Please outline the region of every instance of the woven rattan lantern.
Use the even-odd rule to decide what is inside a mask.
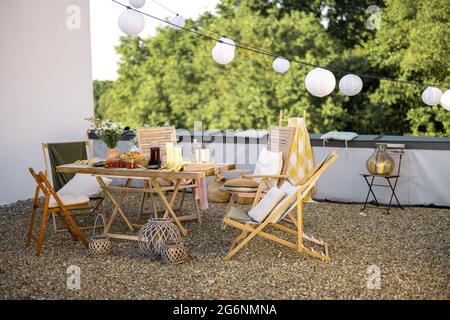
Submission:
[[[94,224],[93,232],[91,237],[89,241],[89,251],[91,254],[98,255],[106,255],[110,253],[111,251],[111,243],[109,237],[108,237],[104,235],[95,235],[95,233],[97,222],[99,217],[101,217],[103,221],[103,227],[105,224],[104,216],[100,213],[96,218]]]
[[[161,251],[161,255],[163,262],[170,264],[178,264],[187,261],[188,257],[188,253],[186,247],[182,241],[168,241],[162,246]]]
[[[163,245],[167,242],[174,241],[179,241],[181,238],[179,229],[171,222],[167,219],[155,218],[151,218],[146,225],[143,226],[139,232],[138,237],[138,244],[141,251],[146,255],[152,258],[159,258],[161,255],[161,249]]]

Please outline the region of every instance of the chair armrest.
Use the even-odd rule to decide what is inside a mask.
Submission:
[[[242,178],[249,179],[259,178],[266,179],[286,179],[289,177],[286,175],[242,175]]]

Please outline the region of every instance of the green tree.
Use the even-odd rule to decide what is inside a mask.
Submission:
[[[155,36],[144,39],[137,37],[123,37],[117,50],[121,56],[117,79],[97,100],[100,115],[133,127],[169,122],[177,127],[192,128],[194,121],[202,120],[207,129],[228,129],[265,128],[276,122],[279,109],[287,110],[288,115],[298,115],[307,110],[309,117],[308,127],[313,132],[325,132],[331,130],[355,131],[361,134],[382,134],[449,135],[449,113],[442,108],[425,106],[420,98],[423,87],[364,78],[364,90],[356,97],[346,97],[337,89],[326,98],[315,98],[305,90],[304,79],[311,68],[292,61],[290,71],[282,75],[272,71],[273,57],[257,54],[238,48],[236,59],[225,67],[214,62],[210,54],[215,43],[189,33],[164,27],[158,30]],[[330,68],[421,82],[449,83],[448,46],[450,7],[445,5],[446,0],[418,1],[387,0],[382,3],[382,22],[380,30],[367,30],[365,23],[367,16],[365,9],[369,1],[356,5],[350,1],[314,1],[308,2],[281,0],[224,0],[219,4],[217,16],[206,12],[197,20],[211,30],[220,30],[225,36],[243,43],[248,43],[285,56],[294,56],[300,60]],[[212,36],[217,36],[188,22],[187,26]],[[337,82],[344,73],[335,72]]]
[[[107,111],[105,110],[101,110],[100,105],[100,100],[102,96],[106,94],[106,92],[112,88],[113,82],[114,81],[106,80],[94,80],[93,83],[94,105],[94,113],[97,118],[102,118],[102,115]]]
[[[366,43],[363,51],[369,58],[374,70],[381,75],[401,79],[429,83],[450,83],[450,63],[448,59],[450,51],[447,40],[450,36],[450,7],[447,0],[421,0],[417,1],[387,0],[386,4],[389,9],[382,12],[384,17],[382,27],[377,33],[374,39]],[[442,136],[450,136],[450,113],[440,106],[432,107],[426,106],[421,99],[421,93],[427,86],[414,86],[382,81],[379,87],[370,97],[374,109],[380,116],[373,119],[380,123],[377,131],[388,134],[404,134]]]

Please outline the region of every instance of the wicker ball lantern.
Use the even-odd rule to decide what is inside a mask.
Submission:
[[[94,255],[106,255],[110,253],[111,251],[111,243],[110,238],[104,235],[95,235],[95,233],[97,222],[99,217],[101,217],[103,221],[103,227],[105,224],[104,216],[100,213],[96,218],[94,224],[93,232],[91,238],[89,239],[89,243],[88,248],[90,253]]]
[[[182,241],[168,241],[162,246],[161,253],[162,261],[168,264],[179,264],[184,262],[187,261],[187,260],[189,256],[186,247]]]
[[[141,251],[146,255],[152,258],[159,258],[161,255],[161,251],[162,247],[166,242],[175,241],[179,241],[181,237],[179,229],[171,222],[167,219],[155,218],[150,218],[147,224],[142,227],[138,234],[138,244]]]

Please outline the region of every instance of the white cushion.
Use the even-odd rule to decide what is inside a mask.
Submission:
[[[289,209],[295,202],[299,188],[299,187],[292,185],[289,181],[285,181],[279,189],[286,193],[286,197],[282,199],[274,209],[275,210],[273,211],[278,210],[282,207],[286,206],[285,210],[284,210],[278,215],[274,216],[272,220],[271,219],[271,223],[275,223],[279,221],[281,217],[282,217],[286,214]]]
[[[281,171],[283,163],[282,156],[282,152],[273,152],[266,149],[268,148],[263,148],[258,158],[255,169],[253,175],[279,175]]]
[[[284,191],[275,186],[271,188],[268,192],[257,205],[248,212],[248,214],[254,221],[259,222],[263,222],[266,217],[270,214],[277,205],[286,195]]]
[[[58,194],[77,195],[84,195],[89,197],[101,193],[102,189],[98,183],[95,176],[90,175],[86,174],[75,174],[73,178],[58,191]],[[111,179],[103,177],[102,178],[106,185],[108,185],[111,183]]]
[[[57,191],[58,196],[63,204],[66,206],[81,204],[88,203],[89,201],[89,197],[85,195],[77,195],[65,194],[61,194]],[[50,208],[54,208],[59,206],[53,196],[52,195],[49,202],[49,206]]]

